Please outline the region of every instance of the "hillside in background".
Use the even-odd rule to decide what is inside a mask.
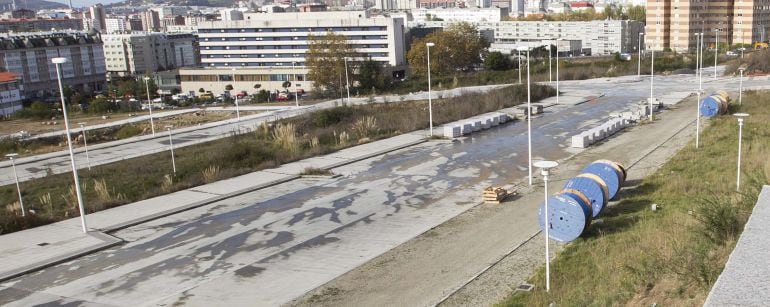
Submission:
[[[17,0],[16,3],[18,8],[26,8],[34,10],[44,9],[67,8],[68,6],[64,4],[56,2],[41,0]],[[14,0],[0,0],[0,6],[11,4]]]

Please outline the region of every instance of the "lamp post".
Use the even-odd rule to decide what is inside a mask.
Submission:
[[[519,50],[517,50],[518,54],[518,58],[517,56],[518,62],[518,84],[522,84],[522,80],[521,65],[521,51]]]
[[[702,33],[699,33],[700,39],[700,43],[699,47],[700,51],[700,56],[699,61],[700,65],[699,66],[700,68],[698,72],[699,84],[699,90],[701,91],[703,90],[702,86],[703,68],[703,49],[704,39],[705,41],[704,33],[700,32]]]
[[[15,165],[14,157],[18,156],[18,154],[16,153],[11,153],[4,155],[9,158],[12,164],[13,171],[14,173],[14,177],[17,189],[18,197],[22,214],[22,217],[26,216],[22,195],[20,190],[20,186]]]
[[[88,167],[89,170],[91,170],[91,166],[88,148],[87,142],[86,129],[84,128],[85,124],[86,123],[78,123],[81,129],[81,133],[83,137],[86,156]]]
[[[737,169],[736,190],[740,192],[740,185],[741,165],[742,140],[742,129],[744,122],[745,117],[750,115],[746,113],[737,113],[733,115],[738,118],[739,133],[738,150]]]
[[[742,82],[744,69],[742,68],[740,68],[739,71],[740,75],[739,88],[739,105],[742,105]]]
[[[148,100],[149,114],[150,118],[152,135],[155,136],[155,132],[154,123],[152,112],[152,103],[150,95],[148,83],[150,79],[150,77],[145,76],[144,78]]]
[[[428,98],[429,106],[428,104],[429,114],[429,128],[430,132],[429,132],[431,137],[433,136],[433,132],[432,111],[432,106],[431,87],[431,83],[430,60],[430,48],[434,46],[435,46],[435,44],[431,42],[427,42],[429,43],[426,43],[427,53],[427,69],[428,75],[427,73],[428,81]]]
[[[530,76],[530,52],[529,48],[526,49],[527,55],[527,110],[527,120],[528,142],[528,178],[529,184],[531,187],[533,178],[532,173],[532,146],[531,123],[532,112],[531,103],[531,99]]]
[[[559,53],[558,44],[560,40],[561,42],[561,38],[556,39],[556,48],[555,46],[556,52],[556,98],[557,106],[559,103],[559,95],[560,97],[559,88]]]
[[[350,104],[350,90],[349,77],[348,70],[347,57],[344,58],[345,64],[345,69],[346,81],[347,99],[347,103]],[[360,71],[359,72],[360,74]]]
[[[299,89],[295,89],[295,106],[298,107],[299,107],[298,97],[299,95]],[[292,62],[292,67],[294,79],[295,85],[296,88],[296,70],[295,66],[296,62]]]
[[[699,148],[699,144],[700,124],[700,107],[701,101],[700,103],[701,92],[699,89],[697,92],[697,98],[696,105],[697,103],[696,123],[696,139],[695,143],[696,149]]]
[[[172,130],[173,126],[172,125],[168,125],[164,127],[167,129],[168,133],[170,148],[171,157],[173,174],[176,175],[176,169],[174,152],[172,134]]]
[[[715,57],[714,72],[714,79],[718,78],[717,77],[717,73],[718,53],[718,41],[720,28],[719,30],[718,28],[714,30],[715,32],[715,49],[714,53]]]
[[[544,202],[543,223],[545,231],[545,239],[546,277],[546,291],[549,292],[550,290],[550,263],[549,240],[549,232],[550,224],[549,226],[548,203],[548,188],[549,170],[554,167],[558,166],[558,162],[552,161],[538,161],[534,163],[534,166],[540,168],[544,183]]]
[[[237,120],[239,123],[240,119],[239,107],[238,98],[238,94],[236,90],[235,89],[235,75],[236,69],[234,68],[232,68],[232,72],[231,76],[232,82],[233,91],[237,93],[234,96],[234,101],[236,108],[236,114]]]
[[[66,58],[60,57],[51,59],[53,64],[54,62],[56,69],[59,89],[62,108],[69,151],[77,199],[78,203],[82,229],[84,233],[88,232],[85,216],[85,212],[82,195],[78,178],[77,166],[75,161],[68,119],[67,111],[62,82],[61,66],[68,61]],[[144,80],[147,81],[148,77]]]
[[[552,50],[550,42],[548,46],[549,58],[549,83],[553,82],[552,81]]]
[[[699,33],[695,33],[694,35],[696,38],[696,71],[696,75],[695,77],[697,81],[700,69],[700,53],[699,51],[700,37]]]
[[[638,46],[638,79],[641,79],[641,67],[642,49],[642,36],[645,34],[643,33],[639,33]]]
[[[651,52],[651,69],[650,88],[649,109],[649,120],[653,122],[653,110],[654,88],[654,53],[655,55],[654,48]]]

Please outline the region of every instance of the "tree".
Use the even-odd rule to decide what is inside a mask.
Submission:
[[[325,35],[321,36],[308,36],[308,50],[306,54],[306,65],[309,69],[307,76],[309,79],[314,81],[313,88],[316,92],[325,92],[327,95],[333,93],[338,93],[342,87],[340,80],[345,73],[345,58],[351,58],[356,57],[356,52],[350,45],[344,35],[329,32]]]
[[[285,89],[289,88],[290,86],[291,88],[291,82],[289,81],[285,81],[282,83],[282,87]]]
[[[425,75],[427,70],[427,50],[426,43],[430,42],[436,45],[430,49],[431,55],[431,73],[446,74],[459,70],[463,70],[481,62],[481,55],[483,51],[488,45],[479,35],[476,27],[468,23],[463,22],[452,24],[443,31],[431,33],[423,39],[417,39],[412,45],[407,57],[412,72],[418,75]]]
[[[646,22],[646,10],[645,6],[641,5],[639,6],[630,6],[627,10],[627,14],[629,19],[638,21],[642,22]]]
[[[498,71],[507,70],[512,67],[512,63],[509,57],[497,51],[488,53],[484,60],[484,65],[485,69],[490,70],[494,70]]]
[[[256,84],[252,87],[255,89],[260,89],[261,88],[261,84]]]
[[[270,94],[269,92],[263,89],[260,89],[257,94],[253,95],[256,97],[254,97],[257,103],[267,102]]]
[[[96,114],[101,114],[110,112],[115,111],[115,105],[111,103],[109,103],[106,99],[102,98],[97,98],[89,102],[88,112]]]
[[[226,91],[230,91],[233,90],[233,86],[231,84],[227,84],[225,88]]]
[[[205,93],[205,89],[203,88],[199,88],[198,92],[202,94]]]
[[[382,67],[380,63],[370,58],[368,58],[360,64],[356,78],[361,88],[366,89],[374,88],[377,89],[382,89],[385,84],[384,76],[382,76]]]

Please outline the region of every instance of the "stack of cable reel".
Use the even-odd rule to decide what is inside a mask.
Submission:
[[[569,242],[579,237],[588,227],[593,219],[599,216],[609,201],[615,199],[622,185],[626,179],[626,170],[622,164],[607,160],[597,160],[583,169],[579,175],[568,180],[560,192],[548,198],[548,215],[549,235],[552,239],[563,242]],[[545,210],[544,203],[540,205],[539,216],[539,222],[541,230],[545,230],[543,214]]]

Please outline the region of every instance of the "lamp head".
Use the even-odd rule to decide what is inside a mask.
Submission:
[[[52,58],[52,63],[57,64],[62,64],[68,62],[67,58],[62,57],[58,57],[56,58]]]
[[[537,161],[533,163],[533,166],[543,169],[548,169],[553,168],[559,165],[559,163],[555,161]]]
[[[173,127],[173,125],[167,125],[164,127],[168,130],[172,129]]]
[[[16,153],[8,153],[10,154],[6,154],[5,156],[11,159],[12,159],[17,156],[19,155]]]
[[[747,113],[736,113],[732,115],[737,116],[735,117],[739,118],[739,120],[749,116],[749,114]]]
[[[425,44],[427,45],[425,46],[430,47],[434,47],[435,45],[435,43],[429,42]]]
[[[150,79],[150,77],[146,76],[143,78],[145,81],[149,81]]]

